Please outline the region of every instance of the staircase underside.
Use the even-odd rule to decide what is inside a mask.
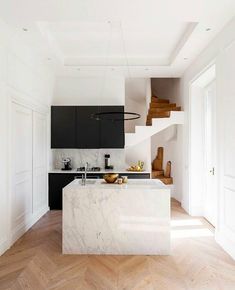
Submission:
[[[145,126],[136,126],[135,129],[135,133],[126,133],[125,136],[125,146],[126,148],[137,144],[158,133],[159,132],[173,125],[179,125],[184,123],[184,112],[182,111],[171,111],[169,115],[169,117],[157,118],[152,118],[151,123],[151,125]]]

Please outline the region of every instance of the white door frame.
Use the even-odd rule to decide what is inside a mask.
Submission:
[[[203,216],[204,211],[203,208],[203,193],[205,189],[204,170],[204,155],[203,151],[204,147],[204,130],[203,126],[204,120],[204,111],[199,112],[202,114],[195,115],[195,107],[194,99],[197,102],[196,105],[203,110],[203,88],[212,81],[215,76],[215,70],[216,68],[214,60],[190,82],[189,87],[190,90],[189,95],[189,126],[188,159],[189,161],[188,166],[189,172],[188,179],[189,185],[188,210],[190,215],[195,216]],[[198,132],[199,134],[201,129],[201,134],[202,137],[199,144],[200,149],[197,153],[194,147],[195,145],[195,137],[192,135],[195,131],[195,125],[197,122],[201,122],[201,128],[199,123]],[[197,98],[193,99],[195,96],[195,94],[201,95],[202,99],[200,104]],[[198,163],[195,165],[194,159]],[[194,154],[196,152],[198,156]],[[200,163],[202,167],[199,167]],[[195,184],[197,187],[195,190]],[[197,193],[200,192],[200,195]],[[202,90],[200,93],[200,89]]]
[[[209,105],[213,107],[209,109],[213,111],[211,117],[212,124],[210,129],[212,130],[211,134],[211,138],[208,139],[207,131],[207,124],[205,119],[204,137],[205,141],[205,160],[204,158],[205,164],[205,197],[203,201],[203,206],[204,216],[214,227],[217,223],[218,215],[218,190],[216,184],[217,178],[218,180],[216,159],[217,153],[217,145],[216,126],[216,122],[217,118],[216,114],[216,81],[214,78],[205,88],[204,112],[204,116],[208,118],[207,112],[208,104],[207,99],[208,101],[208,94],[212,89],[215,94],[212,95],[212,99]],[[211,197],[208,188],[209,184],[213,188],[212,193],[213,191],[213,198],[216,197],[213,201],[208,203],[208,194],[209,196],[209,201],[211,201]],[[208,204],[212,204],[212,205],[208,213]],[[211,163],[208,168],[208,156]],[[206,150],[212,150],[212,155]],[[210,144],[208,148],[207,142],[209,139]],[[216,204],[214,208],[213,206],[213,202]],[[213,215],[213,207],[215,210]],[[211,211],[212,208],[212,213]]]
[[[20,105],[31,110],[45,115],[47,119],[47,124],[49,124],[49,107],[48,107],[37,102],[33,102],[26,98],[23,93],[9,86],[6,86],[6,91],[8,106],[7,130],[8,132],[7,140],[8,146],[8,166],[7,171],[8,185],[7,192],[8,190],[7,207],[7,218],[6,216],[7,222],[7,241],[6,246],[4,250],[6,250],[11,247],[11,245],[15,242],[16,238],[13,237],[11,227],[12,205],[12,173],[13,175],[12,166],[12,136],[11,132],[12,124],[12,104]],[[27,225],[28,228],[32,226],[32,225],[40,216],[38,215],[30,221]],[[48,151],[47,154],[47,170],[49,165],[49,143],[47,142]],[[47,206],[47,210],[49,209]]]

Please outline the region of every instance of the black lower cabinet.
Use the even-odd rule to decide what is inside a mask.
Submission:
[[[74,180],[75,176],[75,174],[63,174],[57,173],[59,174],[49,174],[49,206],[51,210],[60,209],[62,209],[62,189],[67,185]]]
[[[62,208],[62,198],[63,188],[71,182],[76,178],[82,179],[82,175],[80,172],[79,174],[73,173],[49,173],[49,204],[50,210],[61,210]],[[147,173],[140,173],[142,174],[134,173],[121,173],[120,176],[128,176],[129,179],[149,179],[151,174]],[[87,178],[95,178],[102,179],[104,174],[100,173],[91,174],[87,173]]]

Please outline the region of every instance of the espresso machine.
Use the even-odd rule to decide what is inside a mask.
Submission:
[[[71,163],[71,159],[69,158],[63,158],[62,161],[64,167],[60,170],[66,170],[64,171],[68,170],[71,170],[72,168]]]

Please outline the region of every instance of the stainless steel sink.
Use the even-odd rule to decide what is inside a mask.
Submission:
[[[96,180],[91,179],[93,180],[86,179],[86,181],[85,185],[91,185],[96,183]],[[80,179],[79,184],[84,185],[82,179],[81,181]]]

